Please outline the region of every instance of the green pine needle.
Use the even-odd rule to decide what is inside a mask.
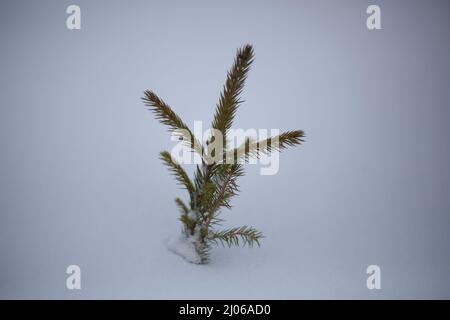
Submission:
[[[227,245],[229,248],[233,245],[238,246],[242,243],[243,246],[247,245],[250,247],[254,246],[254,244],[260,246],[260,239],[264,237],[261,232],[251,227],[245,226],[241,226],[243,227],[238,227],[216,232],[212,232],[210,238],[214,242],[219,242],[223,245]]]
[[[168,151],[164,151],[160,153],[160,158],[165,164],[169,169],[174,176],[177,181],[185,188],[187,189],[191,198],[192,199],[195,189],[189,177],[185,171],[181,166],[181,165],[176,162]]]
[[[247,160],[251,157],[259,158],[262,153],[269,153],[273,151],[280,151],[290,146],[301,145],[304,141],[305,136],[303,130],[296,130],[292,131],[287,131],[279,135],[272,137],[259,141],[254,141],[253,139],[249,138],[237,148],[234,149],[228,152],[226,156],[226,163],[239,163],[239,161],[244,159]]]
[[[169,127],[169,131],[179,135],[187,145],[189,147],[200,155],[203,156],[203,149],[201,144],[198,140],[193,134],[189,128],[173,110],[161,99],[151,90],[146,90],[142,99],[146,105],[150,107],[150,110],[154,113],[156,118],[162,123]]]
[[[239,96],[243,89],[248,72],[254,56],[252,45],[245,45],[242,49],[238,49],[234,63],[231,69],[228,73],[226,82],[217,105],[214,119],[211,127],[218,130],[224,135],[224,144],[223,148],[226,149],[226,132],[230,129],[237,110],[242,101],[240,100]]]
[[[186,216],[189,212],[189,209],[188,208],[180,198],[176,198],[175,201],[182,214],[186,214]]]

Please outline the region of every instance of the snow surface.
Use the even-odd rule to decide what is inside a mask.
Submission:
[[[198,254],[195,249],[195,244],[196,238],[191,236],[187,237],[182,234],[181,235],[171,236],[167,241],[167,246],[169,250],[190,262],[197,264],[201,264],[201,258]]]
[[[386,1],[388,24],[396,27],[368,33],[364,23],[364,8],[355,1],[327,1],[327,11],[322,1],[291,1],[279,6],[267,1],[239,3],[239,11],[231,0],[206,5],[200,1],[179,2],[175,11],[170,1],[135,1],[132,6],[119,0],[105,12],[106,1],[83,1],[82,10],[91,16],[80,31],[68,31],[64,26],[64,9],[53,1],[1,1],[1,10],[0,178],[0,298],[15,298],[232,299],[333,298],[450,298],[450,196],[450,130],[448,42],[450,15],[447,4],[429,6],[426,1],[416,2],[407,11],[427,23],[416,24],[416,19],[405,19],[405,4],[401,1]],[[239,110],[233,128],[304,129],[307,136],[305,145],[284,151],[280,156],[280,171],[274,176],[259,176],[259,166],[246,166],[246,175],[240,180],[241,194],[232,200],[233,210],[223,212],[224,227],[250,225],[264,233],[260,249],[212,247],[209,265],[199,265],[188,262],[167,249],[167,236],[182,233],[174,197],[187,198],[158,158],[158,153],[174,146],[164,126],[158,123],[139,99],[145,89],[151,89],[170,104],[191,129],[195,120],[203,120],[205,130],[210,124],[223,83],[237,47],[249,42],[255,46],[255,60],[241,99],[246,101]],[[67,266],[75,264],[81,267],[82,290],[66,290]],[[381,267],[381,290],[368,290],[366,268],[373,263]],[[167,26],[168,13],[174,23]]]

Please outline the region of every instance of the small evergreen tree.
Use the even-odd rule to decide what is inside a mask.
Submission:
[[[237,110],[242,101],[239,97],[243,89],[244,84],[253,59],[253,49],[251,45],[246,45],[239,49],[231,69],[228,73],[225,84],[215,111],[212,127],[217,132],[221,133],[222,139],[221,147],[211,150],[210,146],[214,140],[214,134],[204,145],[194,136],[189,128],[171,108],[152,91],[148,90],[144,92],[143,102],[148,106],[158,120],[169,127],[169,131],[179,135],[189,148],[200,155],[202,161],[202,165],[197,165],[193,182],[180,164],[176,162],[168,151],[161,152],[160,157],[182,187],[186,189],[189,195],[189,203],[185,204],[180,198],[176,198],[175,202],[181,213],[180,220],[183,225],[183,238],[194,251],[194,256],[182,252],[178,252],[191,262],[200,263],[207,263],[211,245],[220,243],[229,247],[236,245],[259,246],[262,233],[252,227],[245,226],[218,231],[221,221],[219,214],[221,208],[231,208],[230,199],[238,193],[237,179],[244,174],[243,163],[251,157],[259,157],[261,153],[269,153],[273,151],[279,151],[289,146],[294,146],[303,142],[304,134],[302,130],[287,131],[275,137],[257,141],[249,137],[242,145],[236,148],[228,148],[227,133],[231,126]]]

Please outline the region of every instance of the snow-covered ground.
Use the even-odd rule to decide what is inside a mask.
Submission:
[[[375,298],[449,298],[450,207],[449,90],[448,37],[449,11],[423,2],[383,2],[383,30],[370,31],[365,27],[366,5],[359,1],[309,1],[278,4],[260,1],[242,4],[233,1],[175,4],[164,1],[159,4],[80,0],[83,29],[71,32],[65,28],[65,5],[56,1],[23,2],[14,1],[0,3],[0,298]],[[258,167],[250,166],[241,182],[242,194],[232,201],[233,210],[221,212],[227,227],[250,225],[265,233],[261,248],[214,248],[209,265],[193,265],[167,249],[167,238],[182,232],[174,197],[186,197],[160,162],[157,154],[173,145],[164,129],[139,101],[144,89],[153,89],[175,109],[189,126],[197,119],[211,123],[213,111],[236,48],[248,42],[254,44],[256,57],[243,96],[245,102],[237,114],[235,127],[254,128],[305,129],[307,144],[281,153],[279,174],[261,177]],[[81,267],[81,290],[66,290],[66,269],[70,264]],[[381,269],[381,290],[366,289],[366,267],[377,264]]]

